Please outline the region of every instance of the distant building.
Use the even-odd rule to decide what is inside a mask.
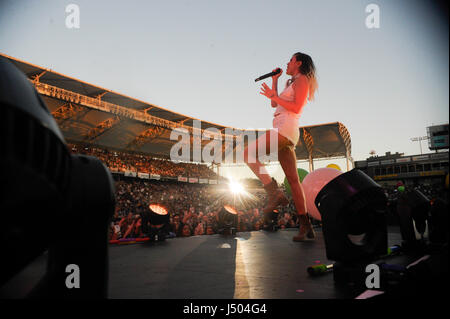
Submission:
[[[404,153],[398,153],[392,154],[388,152],[383,156],[372,156],[363,161],[355,161],[355,168],[360,169],[382,186],[394,186],[401,180],[406,186],[423,185],[444,185],[446,176],[449,172],[449,151],[445,152],[433,153],[417,155],[404,156]]]

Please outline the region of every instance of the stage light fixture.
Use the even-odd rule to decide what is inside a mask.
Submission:
[[[147,234],[151,241],[164,241],[168,237],[170,229],[170,215],[169,211],[166,206],[159,204],[151,204],[147,207],[149,208],[148,212],[149,212],[147,221],[151,223]]]
[[[168,237],[169,231],[170,216],[169,211],[167,207],[161,204],[155,203],[151,203],[146,207],[142,207],[144,206],[139,204],[138,211],[142,219],[142,232],[152,240],[163,241]]]
[[[278,225],[279,211],[275,209],[275,210],[272,211],[267,213],[264,213],[263,230],[270,231],[275,231],[278,229]]]
[[[430,242],[437,244],[443,244],[448,243],[449,234],[449,230],[448,225],[449,225],[448,202],[448,190],[444,190],[439,197],[434,200],[432,206],[430,210],[429,229],[429,238]]]
[[[164,206],[160,204],[151,204],[149,205],[150,215],[150,223],[154,225],[159,225],[169,223],[170,219],[170,215],[168,209]]]
[[[423,246],[425,240],[424,236],[431,207],[430,200],[419,190],[414,188],[399,194],[397,201],[397,212],[400,223],[400,227],[403,243],[402,241],[402,246],[405,251],[413,251]],[[417,238],[416,233],[417,232],[420,238]]]
[[[218,223],[219,233],[227,235],[234,235],[236,232],[238,221],[238,213],[234,206],[228,205],[224,205],[221,209],[218,214]]]
[[[0,148],[2,152],[0,162],[3,190],[0,194],[0,209],[2,221],[0,232],[0,240],[2,251],[2,263],[0,263],[0,296],[7,298],[36,297],[43,298],[103,298],[107,296],[108,269],[108,225],[114,211],[115,201],[114,183],[111,174],[101,161],[94,157],[70,154],[62,134],[44,102],[25,75],[6,59],[0,56]],[[46,273],[39,276],[39,283],[33,287],[21,276],[23,270],[48,251]],[[83,284],[78,289],[68,289],[66,285],[67,274],[66,267],[72,264],[77,265],[81,274]],[[4,288],[12,279],[18,284],[13,292]]]
[[[322,217],[323,233],[326,249],[327,258],[336,261],[334,268],[335,281],[345,281],[360,280],[360,277],[349,278],[348,274],[355,275],[364,275],[365,266],[378,257],[385,254],[387,250],[387,229],[386,220],[387,198],[382,188],[368,176],[358,169],[354,169],[338,176],[325,185],[315,198],[315,203]]]

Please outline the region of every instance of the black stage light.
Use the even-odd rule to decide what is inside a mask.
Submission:
[[[430,242],[437,244],[443,244],[448,243],[449,235],[449,230],[448,197],[448,190],[443,190],[439,196],[434,200],[430,211],[429,228],[429,238]]]
[[[323,234],[325,242],[327,258],[336,261],[334,268],[335,281],[359,281],[364,273],[366,266],[378,257],[387,253],[387,229],[386,220],[387,198],[382,188],[363,172],[357,169],[353,169],[336,177],[323,187],[315,199],[315,203],[322,217]]]
[[[62,134],[45,104],[28,79],[8,59],[0,57],[0,149],[2,153],[0,160],[2,186],[3,190],[0,194],[0,211],[2,223],[0,229],[0,245],[2,252],[2,261],[0,265],[0,295],[4,298],[38,297],[61,298],[102,298],[107,296],[108,268],[108,226],[115,207],[114,183],[110,171],[95,157],[70,154]],[[47,251],[47,270],[36,279],[39,283],[30,287],[30,283],[24,280],[23,270],[39,258],[44,258]],[[77,265],[81,279],[79,288],[68,288],[66,281],[69,275],[65,268],[73,269],[72,265]],[[14,281],[14,290],[4,287],[10,287]]]
[[[150,240],[164,241],[167,237],[169,233],[170,221],[170,217],[169,210],[165,206],[160,204],[152,203],[147,208],[143,207],[139,210],[142,220],[142,230],[144,234],[150,238]]]
[[[232,235],[236,234],[236,232],[238,221],[238,213],[237,211],[233,206],[229,205],[224,205],[218,214],[218,232],[221,234],[228,235]]]
[[[263,230],[270,231],[275,231],[278,229],[278,225],[279,211],[275,209],[275,210],[272,211],[268,213],[264,213]]]
[[[399,219],[402,238],[402,248],[407,252],[412,252],[417,249],[419,252],[425,243],[424,235],[431,207],[430,200],[421,192],[417,189],[411,189],[399,194],[397,202],[397,212]],[[416,238],[416,232],[421,235],[419,239]]]
[[[170,220],[170,215],[168,210],[165,206],[158,204],[151,204],[149,205],[150,215],[150,223],[153,225],[157,225],[168,224]]]

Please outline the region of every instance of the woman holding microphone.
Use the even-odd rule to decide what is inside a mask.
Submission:
[[[258,140],[265,139],[266,155],[270,149],[270,143],[278,142],[278,159],[291,187],[293,199],[297,210],[300,227],[298,235],[293,237],[293,241],[302,241],[315,238],[315,234],[311,224],[306,214],[306,203],[304,191],[299,180],[294,149],[299,139],[299,119],[302,111],[307,102],[314,99],[314,94],[318,86],[317,83],[314,64],[310,56],[300,52],[296,52],[287,64],[286,74],[291,76],[282,93],[278,95],[278,80],[282,72],[272,76],[272,89],[263,82],[260,93],[271,100],[271,105],[275,110],[273,122],[274,132],[268,131],[256,141],[248,145],[244,153],[244,159],[249,167],[262,182],[268,195],[268,202],[264,210],[265,217],[279,205],[287,205],[289,201],[281,190],[279,190],[277,182],[269,175],[263,164],[255,158],[248,157],[258,153]],[[276,137],[277,141],[271,139]]]

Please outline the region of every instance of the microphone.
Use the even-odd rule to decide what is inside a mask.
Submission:
[[[278,68],[274,71],[261,76],[256,79],[255,78],[255,82],[262,80],[266,78],[271,77],[275,75],[280,73],[282,69]]]

